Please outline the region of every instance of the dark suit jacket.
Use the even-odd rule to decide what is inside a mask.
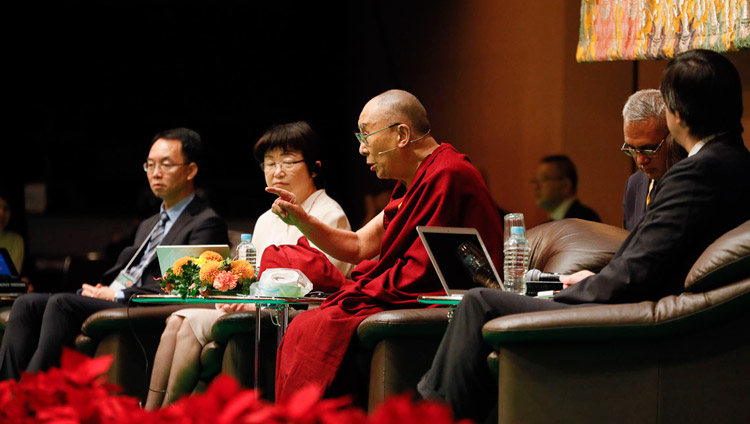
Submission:
[[[648,193],[648,187],[651,181],[643,171],[638,171],[630,176],[627,182],[623,202],[623,225],[626,230],[632,231],[641,219],[646,208],[646,200]]]
[[[202,199],[195,197],[186,208],[164,237],[161,245],[229,244],[226,223]],[[102,284],[108,284],[113,281],[147,237],[159,218],[159,214],[155,214],[142,222],[137,229],[134,245],[126,248],[121,252],[115,265],[103,275],[101,280]],[[156,256],[143,272],[141,287],[134,286],[124,290],[125,300],[135,293],[161,293],[160,284],[155,278],[162,277]]]
[[[569,303],[625,303],[656,299],[683,291],[685,278],[694,263],[707,246],[722,235],[750,218],[750,154],[738,134],[727,134],[707,143],[698,153],[675,164],[657,183],[652,192],[652,200],[642,219],[632,231],[611,261],[599,274],[589,277],[557,294],[554,300]]]
[[[601,221],[597,213],[592,209],[584,205],[578,200],[576,199],[571,205],[563,218],[577,218],[597,222],[601,222]]]

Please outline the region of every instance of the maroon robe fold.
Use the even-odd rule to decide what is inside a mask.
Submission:
[[[380,259],[376,261],[362,261],[351,274],[353,280],[331,296],[318,308],[298,315],[291,324],[279,347],[277,358],[276,401],[282,401],[299,389],[309,384],[317,384],[328,389],[334,381],[359,323],[368,316],[387,309],[424,307],[416,301],[419,295],[441,295],[444,291],[415,228],[420,225],[435,226],[472,227],[479,231],[495,264],[502,265],[502,222],[495,205],[481,177],[465,155],[458,153],[451,145],[443,143],[419,165],[412,184],[408,189],[401,184],[396,186],[384,211],[384,223],[385,231],[380,251]],[[284,266],[302,269],[316,286],[327,278],[340,283],[344,277],[334,267],[327,267],[331,272],[328,276],[318,270],[300,268],[297,264],[310,264],[321,259],[320,255],[312,261],[304,257],[302,248],[281,254],[290,262]],[[277,257],[286,249],[280,248],[264,251],[263,262],[267,261],[269,253],[275,257],[272,263],[280,267],[285,259]]]

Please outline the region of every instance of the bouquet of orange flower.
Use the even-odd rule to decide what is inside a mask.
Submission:
[[[238,293],[248,294],[251,283],[257,280],[253,266],[248,261],[223,258],[219,253],[212,251],[205,251],[198,257],[183,257],[175,261],[171,268],[167,270],[161,281],[161,286],[164,291],[170,294],[179,295],[184,299],[188,296],[209,295],[216,291],[225,293],[231,290]]]

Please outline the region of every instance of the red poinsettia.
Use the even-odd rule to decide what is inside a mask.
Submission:
[[[453,423],[452,414],[446,406],[430,402],[412,402],[408,396],[396,396],[389,398],[370,418],[352,405],[348,398],[324,399],[321,387],[312,386],[301,389],[286,402],[275,404],[260,399],[256,391],[241,388],[233,378],[223,375],[216,378],[205,393],[184,398],[169,407],[153,412],[140,409],[136,399],[119,394],[119,388],[108,383],[104,376],[112,361],[111,357],[90,358],[71,350],[64,350],[60,369],[55,368],[35,375],[24,373],[20,381],[11,380],[0,383],[0,423],[38,423],[61,424],[85,423],[158,424],[189,424],[210,422],[220,424],[387,424],[414,423],[447,424]]]

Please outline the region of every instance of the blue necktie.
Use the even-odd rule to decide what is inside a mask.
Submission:
[[[166,224],[169,220],[169,216],[167,215],[166,211],[162,211],[160,215],[160,219],[151,233],[147,247],[143,254],[139,263],[131,268],[130,274],[133,278],[133,282],[136,286],[140,286],[142,282],[141,279],[143,272],[148,265],[152,261],[156,251],[156,247],[160,245],[165,235],[165,228]]]

